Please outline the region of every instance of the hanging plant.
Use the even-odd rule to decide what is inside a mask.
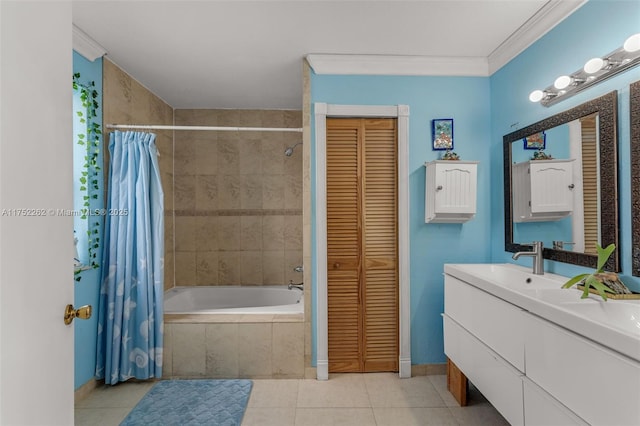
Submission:
[[[89,267],[95,269],[99,267],[97,260],[97,254],[100,247],[100,221],[90,221],[99,216],[91,214],[91,200],[97,200],[100,193],[99,176],[101,169],[99,158],[102,133],[100,124],[95,121],[99,104],[97,100],[98,96],[94,80],[85,85],[80,83],[80,73],[73,73],[73,89],[79,91],[83,109],[76,112],[79,118],[80,123],[86,124],[86,133],[79,133],[75,135],[77,144],[86,148],[86,153],[80,179],[80,190],[84,191],[83,200],[83,207],[80,218],[88,221],[87,231],[88,241],[88,251]],[[75,272],[76,282],[81,280],[79,273],[83,270],[78,268]]]

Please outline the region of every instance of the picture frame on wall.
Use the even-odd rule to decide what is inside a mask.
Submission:
[[[432,150],[452,150],[454,146],[453,129],[453,119],[432,119]]]
[[[526,150],[544,150],[546,146],[546,135],[544,131],[541,131],[523,138],[524,148]]]

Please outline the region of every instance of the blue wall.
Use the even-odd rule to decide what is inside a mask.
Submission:
[[[640,31],[640,4],[637,0],[619,1],[591,0],[570,16],[491,77],[491,186],[499,189],[503,186],[502,151],[502,136],[513,131],[612,91],[618,90],[618,129],[620,240],[619,246],[622,270],[622,280],[636,291],[640,291],[640,280],[630,276],[631,262],[630,148],[629,103],[629,84],[640,79],[640,68],[635,68],[590,88],[572,97],[547,108],[528,100],[529,93],[536,89],[542,89],[553,83],[558,76],[576,71],[590,58],[607,54],[621,46],[626,38]],[[510,253],[504,251],[504,200],[501,192],[497,191],[491,200],[491,262],[512,262]],[[590,271],[584,268],[557,262],[545,261],[545,270],[568,276]],[[529,267],[531,260],[525,259],[517,262]]]
[[[504,135],[614,90],[619,90],[619,115],[620,244],[623,282],[640,292],[640,280],[629,276],[631,268],[631,243],[629,93],[629,83],[640,79],[640,67],[604,82],[549,108],[529,102],[528,96],[531,91],[547,87],[560,75],[570,73],[580,68],[590,58],[608,53],[622,45],[627,37],[640,31],[640,2],[591,0],[492,76],[487,78],[317,75],[311,75],[311,102],[363,105],[387,105],[406,104],[410,106],[410,128],[409,132],[410,170],[411,352],[413,364],[439,363],[444,361],[441,313],[443,309],[443,264],[450,263],[514,262],[504,248],[504,220],[502,139]],[[438,158],[438,151],[431,151],[431,120],[437,118],[454,118],[455,150],[464,160],[480,160],[478,172],[478,211],[474,219],[464,224],[424,224],[425,162]],[[545,261],[547,271],[569,276],[589,270],[557,262]],[[313,337],[313,365],[316,365],[315,300],[312,305]],[[312,201],[315,196],[315,170],[312,165]],[[312,271],[315,276],[318,265],[314,253]],[[529,258],[516,262],[530,266]],[[312,219],[312,232],[315,237],[315,215]],[[312,113],[312,136],[315,131]]]
[[[99,293],[100,269],[91,269],[80,273],[81,280],[75,282],[74,303],[76,307],[89,304],[95,308],[91,319],[74,321],[74,334],[75,377],[74,384],[76,390],[94,377],[96,357],[97,315],[98,297]],[[97,100],[100,106],[96,120],[102,126],[102,58],[98,58],[92,63],[74,51],[73,56],[73,73],[80,73],[80,80],[83,85],[92,81],[95,82],[95,89],[99,95]],[[100,193],[98,199],[91,202],[91,209],[104,209],[103,197]],[[98,220],[103,223],[102,217],[89,217],[93,221]],[[100,152],[98,161],[101,165],[103,161],[102,152]],[[103,189],[104,182],[100,173],[100,188]],[[71,76],[69,76],[69,90],[71,90]],[[97,249],[98,256],[101,256],[101,249]],[[99,257],[96,262],[100,263]]]
[[[357,76],[313,75],[311,82],[312,102],[359,105],[391,105],[404,104],[410,106],[409,127],[409,163],[411,279],[411,346],[412,364],[444,363],[442,326],[443,298],[443,263],[458,263],[489,262],[490,256],[488,240],[490,236],[490,153],[489,78],[453,77]],[[425,162],[439,158],[441,151],[431,150],[431,120],[439,118],[454,118],[454,150],[465,160],[479,160],[477,214],[475,218],[464,224],[424,224],[425,183]],[[314,366],[316,361],[315,309],[313,305],[313,360]],[[315,170],[312,170],[312,190],[315,194]],[[317,267],[314,253],[313,260],[313,274]],[[315,215],[311,224],[315,230]]]

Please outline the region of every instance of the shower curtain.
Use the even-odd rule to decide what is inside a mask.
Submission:
[[[163,342],[163,306],[164,210],[157,149],[155,145],[155,135],[149,133],[116,131],[110,135],[109,151],[111,156],[105,226],[102,277],[99,301],[96,377],[111,385],[132,378],[144,379],[161,377]]]

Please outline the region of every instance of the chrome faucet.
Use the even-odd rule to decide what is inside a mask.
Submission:
[[[544,275],[543,250],[543,243],[540,241],[534,241],[533,243],[524,245],[531,245],[533,250],[529,252],[517,252],[513,254],[512,259],[517,260],[521,256],[529,256],[533,257],[533,273],[537,275]]]
[[[296,284],[294,284],[292,280],[290,280],[288,285],[288,289],[291,290],[294,288],[295,288],[301,291],[305,291],[303,289],[303,282]]]

